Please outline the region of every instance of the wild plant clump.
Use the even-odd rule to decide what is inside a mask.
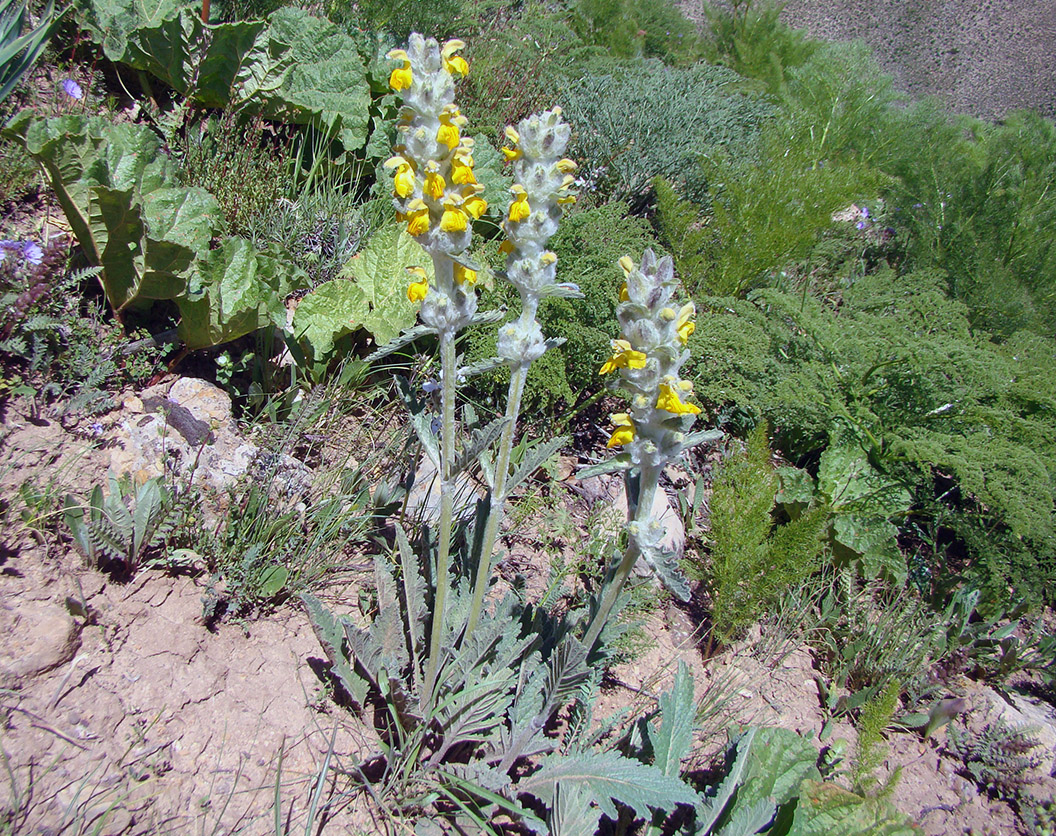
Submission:
[[[473,141],[460,133],[467,122],[454,103],[454,80],[469,73],[461,41],[438,42],[412,34],[406,49],[394,50],[390,86],[403,97],[396,154],[384,164],[392,173],[396,213],[432,263],[408,264],[408,298],[419,306],[420,323],[397,341],[400,345],[423,334],[436,335],[440,354],[440,414],[434,417],[406,382],[403,387],[417,441],[440,475],[439,521],[428,532],[396,528],[397,554],[377,558],[378,610],[368,627],[327,611],[315,597],[302,596],[338,683],[357,707],[377,700],[385,706],[384,798],[399,807],[420,807],[429,798],[442,798],[479,827],[500,810],[535,829],[547,826],[517,798],[529,793],[555,816],[585,817],[592,831],[602,813],[616,817],[615,798],[642,816],[698,801],[678,776],[676,756],[671,771],[592,746],[590,717],[606,654],[606,629],[633,564],[643,556],[683,599],[689,590],[649,513],[661,470],[686,448],[712,435],[688,432],[699,409],[689,401],[693,386],[679,375],[693,327],[694,305],[675,302],[677,285],[670,258],[659,260],[648,250],[638,265],[629,256],[619,259],[626,280],[617,312],[622,332],[601,372],[616,372],[631,401],[628,413],[615,417],[609,447],[623,447],[619,456],[592,469],[623,472],[629,493],[628,548],[590,608],[558,618],[544,607],[524,602],[519,588],[500,598],[492,594],[494,552],[506,504],[515,488],[564,444],[561,438],[541,442],[513,468],[511,454],[525,381],[531,365],[561,341],[544,335],[536,318],[541,301],[549,297],[577,298],[579,288],[556,280],[557,255],[548,247],[566,207],[575,201],[575,163],[563,155],[571,133],[558,107],[529,117],[506,129],[504,155],[512,165],[514,181],[502,223],[506,268],[503,275],[520,297],[520,315],[497,330],[495,360],[511,371],[505,413],[460,444],[456,394],[466,372],[455,349],[458,336],[470,323],[495,320],[477,312],[477,265],[466,258],[476,221],[486,209],[474,172]],[[476,474],[488,488],[468,525],[455,520],[455,493],[468,473]],[[549,720],[564,706],[575,720],[557,740],[543,736]],[[691,681],[680,706],[691,712]]]

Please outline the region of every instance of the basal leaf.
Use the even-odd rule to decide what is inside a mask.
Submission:
[[[660,723],[650,733],[655,766],[668,776],[677,777],[680,773],[680,760],[690,752],[696,713],[693,678],[684,662],[680,661],[672,688],[659,697],[660,713]]]
[[[348,694],[358,706],[363,706],[366,697],[368,684],[366,680],[354,671],[354,663],[344,651],[345,634],[342,626],[315,596],[305,593],[300,596],[306,608],[312,627],[324,650],[331,665],[331,671]]]
[[[189,348],[200,348],[219,344],[253,332],[269,323],[285,325],[285,297],[295,288],[304,284],[305,276],[290,266],[289,259],[276,249],[260,253],[245,239],[228,238],[220,249],[211,251],[199,262],[187,294],[177,300],[182,316],[178,334]]]
[[[601,812],[614,819],[619,816],[614,802],[620,802],[632,808],[639,817],[651,818],[653,809],[670,812],[679,804],[694,805],[697,801],[697,794],[679,779],[665,775],[658,769],[611,752],[591,752],[546,758],[538,771],[522,779],[516,786],[517,792],[530,792],[549,806],[554,805],[556,786],[560,783],[562,790],[580,787],[589,792],[591,802],[597,804]]]
[[[885,800],[864,798],[833,784],[809,780],[803,783],[788,836],[857,836],[866,832],[872,836],[919,836],[922,831],[911,823],[909,819],[896,810]]]

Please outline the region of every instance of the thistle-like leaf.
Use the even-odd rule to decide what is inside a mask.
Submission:
[[[468,380],[472,378],[505,366],[507,361],[498,357],[492,357],[458,368],[458,377],[460,381]]]
[[[502,433],[505,426],[509,423],[509,419],[504,416],[492,421],[484,427],[474,431],[472,437],[452,465],[452,476],[459,474],[476,462],[481,454],[492,447]]]
[[[368,685],[367,680],[354,671],[354,663],[343,650],[345,635],[343,627],[322,604],[318,599],[307,593],[302,593],[301,599],[305,606],[313,629],[331,665],[331,671],[347,695],[358,709],[364,704]]]
[[[396,524],[396,536],[401,562],[401,577],[403,588],[408,637],[408,648],[411,659],[412,673],[417,682],[418,672],[418,663],[424,639],[425,625],[428,614],[427,591],[425,579],[422,575],[418,558],[411,546],[402,525]]]
[[[439,445],[432,424],[432,416],[422,401],[418,399],[406,378],[394,376],[400,396],[409,412],[412,426],[426,454],[438,473],[441,469]]]
[[[550,756],[544,759],[538,771],[516,783],[517,792],[530,792],[550,807],[554,804],[556,788],[560,783],[562,791],[579,787],[588,792],[590,801],[598,805],[602,813],[613,819],[619,817],[615,802],[630,806],[639,817],[651,818],[653,809],[670,812],[679,804],[694,805],[698,802],[696,793],[679,779],[664,775],[659,769],[625,757],[613,751],[603,752],[586,752],[562,756]]]
[[[516,489],[519,484],[527,479],[568,442],[568,437],[557,437],[541,443],[526,452],[523,459],[510,476],[506,484],[505,493],[507,497]]]
[[[629,469],[633,466],[629,452],[621,454],[581,469],[576,473],[576,478],[580,480],[616,472],[621,472]]]
[[[671,690],[660,695],[659,702],[661,715],[658,727],[648,729],[654,755],[654,763],[666,776],[679,776],[681,759],[690,752],[696,710],[693,679],[685,663],[681,660]]]
[[[666,588],[683,601],[689,601],[691,596],[688,582],[678,565],[678,558],[674,552],[658,547],[643,547],[641,550],[642,556]]]

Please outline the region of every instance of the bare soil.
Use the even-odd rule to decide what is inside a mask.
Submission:
[[[375,833],[386,824],[353,781],[358,766],[379,748],[371,725],[336,705],[325,690],[323,654],[303,612],[292,604],[260,619],[206,626],[201,611],[208,578],[143,570],[124,583],[88,567],[49,519],[23,519],[18,487],[27,480],[82,493],[105,478],[113,420],[102,419],[102,435],[48,420],[34,423],[10,404],[3,419],[0,455],[0,494],[6,510],[0,531],[0,742],[6,767],[0,771],[0,831],[27,834],[274,834],[276,818],[285,832],[301,832],[316,791],[327,811],[323,833]],[[743,643],[707,659],[695,610],[663,604],[647,615],[634,656],[611,671],[599,714],[650,709],[683,660],[710,704],[692,767],[708,768],[734,729],[750,724],[778,724],[813,738],[820,748],[855,735],[852,727],[838,724],[825,742],[819,742],[824,722],[811,652],[805,647],[768,641],[758,632]],[[911,734],[893,734],[883,770],[903,769],[893,800],[929,834],[1016,833],[1012,809],[979,793],[946,756],[941,732],[926,742]],[[573,559],[585,516],[581,498],[563,492],[573,528],[543,549],[537,536],[507,537],[508,566],[531,575],[538,587],[556,550]],[[337,609],[355,597],[339,586],[323,592]],[[971,699],[975,683],[963,682],[963,694]]]

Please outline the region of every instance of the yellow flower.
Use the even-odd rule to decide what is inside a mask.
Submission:
[[[633,259],[629,256],[625,255],[619,259],[618,263],[626,275],[628,275],[634,270],[635,266]]]
[[[465,125],[468,120],[460,114],[457,106],[450,104],[444,107],[439,116],[441,124],[436,137],[437,141],[448,146],[452,150],[459,146],[460,140],[459,127]]]
[[[393,70],[390,76],[389,84],[392,89],[396,91],[400,91],[411,87],[413,80],[410,61],[405,50],[399,49],[394,49],[388,53],[387,57],[391,59],[404,61],[402,67]]]
[[[463,77],[467,76],[469,71],[468,64],[461,56],[455,55],[455,53],[465,48],[465,44],[460,40],[454,39],[446,42],[443,46],[441,55],[444,69],[451,75],[457,74]]]
[[[440,227],[443,232],[459,232],[464,231],[467,227],[467,213],[462,209],[460,198],[454,197],[444,201],[444,210],[441,219]]]
[[[660,390],[656,405],[656,409],[661,409],[677,415],[688,414],[698,414],[702,411],[695,405],[682,402],[677,391],[670,384],[662,383],[659,388]]]
[[[505,127],[505,137],[513,146],[513,148],[501,148],[502,152],[508,161],[514,161],[522,157],[522,153],[518,146],[520,140],[519,133],[511,126]]]
[[[577,197],[573,195],[567,195],[558,198],[556,203],[561,206],[575,204],[577,200]]]
[[[408,204],[406,216],[408,223],[407,231],[412,236],[419,236],[427,232],[430,226],[429,210],[427,205],[420,199],[415,199]]]
[[[443,177],[439,173],[439,166],[436,161],[430,160],[427,164],[427,172],[423,192],[435,200],[442,199],[446,185]]]
[[[600,374],[607,374],[619,368],[641,369],[646,366],[647,357],[645,353],[633,349],[628,341],[620,339],[612,341],[613,354],[600,369]]]
[[[514,200],[509,209],[509,221],[518,223],[528,218],[531,212],[525,189],[521,185],[516,184],[509,189],[514,196]]]
[[[617,446],[623,446],[633,441],[635,434],[635,428],[632,420],[627,413],[617,413],[610,416],[610,419],[614,427],[606,446],[610,448]]]
[[[695,331],[695,323],[691,320],[695,313],[695,305],[691,302],[683,306],[679,312],[676,326],[676,330],[680,342],[683,346],[687,345],[689,338]]]
[[[514,252],[516,248],[512,242],[507,239],[500,244],[499,248],[499,252],[508,255]]]
[[[545,266],[555,263],[558,259],[556,253],[549,251],[545,251],[542,255],[540,259],[541,263]]]
[[[629,294],[628,287],[626,282],[624,282],[621,287],[619,293],[619,298],[620,302],[625,302],[629,301]]]
[[[411,275],[416,276],[418,280],[410,284],[407,291],[407,295],[410,302],[417,303],[423,300],[427,295],[429,288],[428,280],[425,271],[420,267],[412,267],[407,269]]]
[[[454,263],[454,280],[460,285],[464,284],[475,285],[478,275],[476,271],[465,267],[458,263]]]
[[[477,220],[484,214],[487,208],[487,203],[480,195],[483,191],[483,186],[475,184],[467,184],[462,191],[462,197],[463,201],[462,206],[464,211]]]
[[[394,190],[396,195],[401,198],[406,198],[413,193],[415,186],[415,179],[412,165],[406,158],[397,155],[385,161],[384,167],[388,169],[396,168],[394,179]]]
[[[576,171],[578,167],[576,163],[570,159],[565,158],[558,161],[555,166],[558,170],[560,172],[564,174],[571,174]]]
[[[475,184],[477,182],[473,170],[474,161],[469,151],[460,149],[456,151],[452,161],[451,172],[451,179],[454,184],[459,185]]]

